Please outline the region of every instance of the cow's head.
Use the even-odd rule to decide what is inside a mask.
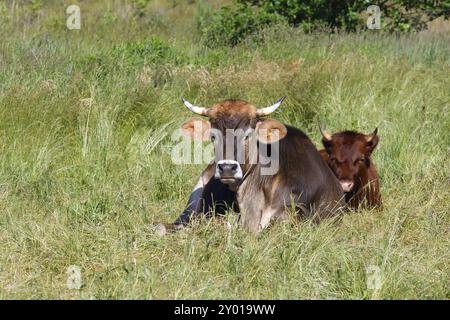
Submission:
[[[214,104],[211,108],[206,108],[195,106],[183,99],[184,105],[193,112],[202,116],[207,117],[207,121],[194,118],[189,119],[181,126],[184,133],[198,140],[205,140],[210,139],[214,143],[216,170],[215,177],[219,179],[224,183],[231,185],[238,183],[245,175],[251,166],[251,162],[249,158],[256,154],[250,150],[260,142],[266,144],[270,144],[281,139],[286,135],[287,131],[286,127],[281,123],[272,119],[266,119],[265,117],[275,111],[280,105],[284,98],[282,98],[273,105],[268,107],[258,109],[254,105],[242,100],[227,100]]]
[[[330,134],[321,129],[322,137],[322,142],[328,155],[328,164],[340,182],[344,192],[350,192],[358,184],[357,177],[365,171],[370,164],[369,157],[377,145],[379,140],[376,128],[373,133],[367,135],[351,131],[345,131],[333,134]]]

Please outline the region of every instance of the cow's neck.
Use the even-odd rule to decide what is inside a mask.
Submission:
[[[270,207],[270,199],[266,199],[265,194],[261,189],[264,183],[265,177],[261,177],[259,167],[255,166],[246,176],[240,184],[237,190],[237,201],[239,206],[239,210],[241,215],[240,219],[240,223],[251,231],[256,232],[261,231],[267,225],[270,220],[270,217],[266,217],[268,211],[272,210]]]

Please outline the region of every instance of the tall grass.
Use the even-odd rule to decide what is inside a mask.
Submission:
[[[401,36],[378,34],[306,34],[284,26],[262,31],[235,48],[206,49],[195,31],[196,3],[159,1],[139,10],[128,1],[82,2],[82,29],[76,32],[65,29],[65,6],[58,1],[48,1],[37,9],[24,2],[0,8],[0,266],[0,298],[97,298],[155,299],[178,298],[349,298],[362,299],[449,298],[449,175],[450,35],[428,34]],[[172,221],[182,210],[203,165],[175,165],[170,159],[171,134],[190,114],[180,105],[180,95],[205,106],[225,98],[243,98],[263,107],[284,95],[288,97],[274,117],[303,129],[320,148],[317,121],[321,121],[330,132],[348,128],[370,133],[378,125],[381,141],[373,156],[380,172],[384,205],[380,211],[360,210],[348,213],[340,224],[275,224],[258,236],[236,227],[236,216],[195,222],[192,228],[161,238],[148,228],[153,222]],[[79,290],[68,290],[66,269],[73,264],[81,268],[83,287]],[[373,289],[367,286],[373,266],[380,269],[381,287]]]

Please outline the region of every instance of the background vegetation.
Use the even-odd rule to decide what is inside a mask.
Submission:
[[[305,31],[268,15],[272,22],[245,35],[232,46],[221,43],[212,46],[204,24],[222,5],[235,6],[232,1],[77,1],[81,8],[81,30],[67,30],[65,8],[74,1],[7,1],[0,4],[0,298],[125,299],[211,298],[327,298],[362,299],[449,298],[449,175],[450,35],[444,22],[429,31],[398,35],[375,30],[352,33]],[[170,160],[171,134],[190,115],[180,103],[180,95],[205,106],[226,98],[243,98],[263,107],[283,95],[288,98],[273,117],[303,129],[319,147],[318,119],[330,130],[353,129],[369,133],[378,125],[381,141],[374,155],[381,177],[384,206],[380,211],[360,210],[348,213],[340,224],[275,224],[257,237],[236,227],[236,216],[196,222],[192,228],[161,238],[148,227],[152,222],[171,221],[180,213],[203,165],[175,165]],[[68,290],[66,269],[73,264],[82,268],[82,289]],[[369,289],[367,268],[380,267],[382,284],[379,289]]]
[[[277,24],[283,23],[300,28],[306,32],[319,31],[328,32],[367,30],[367,21],[369,17],[374,17],[376,13],[368,14],[369,6],[377,5],[383,18],[380,22],[383,32],[408,33],[415,33],[421,30],[427,29],[427,23],[438,17],[446,18],[450,17],[450,0],[430,1],[426,0],[317,0],[235,0],[232,5],[226,5],[214,12],[205,12],[199,17],[200,29],[209,46],[226,45],[235,45],[246,38],[249,34],[253,34],[265,27]]]

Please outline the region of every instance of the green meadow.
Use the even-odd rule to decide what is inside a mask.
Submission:
[[[144,8],[118,1],[76,1],[81,9],[81,30],[67,30],[65,9],[72,1],[9,1],[0,4],[0,299],[433,299],[450,298],[449,238],[450,166],[450,33],[429,31],[406,35],[388,34],[380,30],[352,33],[309,33],[284,25],[276,25],[251,35],[235,47],[208,46],[198,33],[198,17],[207,4],[202,1],[154,1]],[[380,210],[363,209],[347,212],[341,222],[274,224],[256,236],[236,226],[237,215],[195,221],[190,228],[161,237],[150,227],[157,222],[171,222],[180,214],[205,164],[177,165],[171,160],[172,134],[191,115],[181,103],[180,96],[204,107],[228,98],[244,99],[258,106],[268,106],[284,95],[288,97],[272,117],[304,130],[320,149],[319,120],[330,133],[348,128],[369,134],[377,127],[381,140],[373,156],[380,175],[383,206]],[[81,289],[68,288],[68,267],[77,266],[81,272]],[[212,1],[211,10],[228,1]]]

